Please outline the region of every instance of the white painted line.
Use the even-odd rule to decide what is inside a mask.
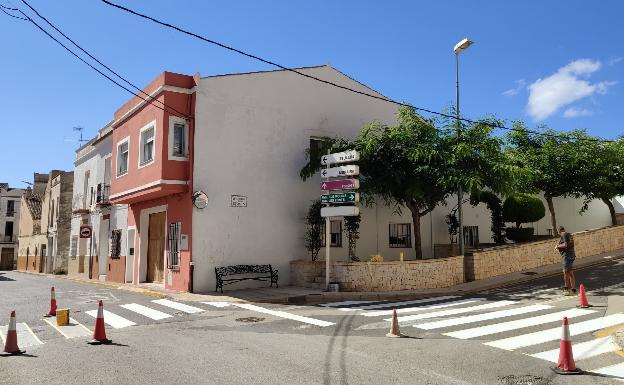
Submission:
[[[612,352],[617,350],[617,346],[613,342],[612,338],[610,336],[572,345],[573,356],[576,361],[593,357],[602,354]],[[529,355],[531,356],[555,363],[558,363],[559,349],[554,349],[552,350]]]
[[[230,303],[226,302],[200,302],[214,307],[221,308],[227,307],[230,306]]]
[[[241,308],[275,316],[283,318],[297,321],[318,326],[323,327],[334,325],[335,323],[307,317],[297,315],[281,311],[276,311],[260,307],[255,305],[249,304],[240,304],[234,303],[233,305]]]
[[[377,302],[383,302],[381,301],[343,301],[341,302],[336,302],[319,304],[319,306],[328,307],[337,307],[355,305],[367,304]]]
[[[484,344],[506,350],[514,350],[518,348],[539,344],[560,339],[561,335],[561,327],[555,328],[494,341]],[[570,325],[570,335],[572,336],[594,331],[619,324],[624,322],[624,314],[613,314],[602,318],[598,318]]]
[[[590,371],[593,373],[601,374],[607,376],[614,378],[612,379],[617,379],[621,382],[624,382],[624,363],[618,364]]]
[[[57,326],[55,319],[51,318],[49,319],[47,318],[42,320],[46,322],[67,339],[79,337],[88,336],[91,332],[90,330],[72,318],[69,319],[69,325],[65,326]]]
[[[591,314],[596,312],[592,310],[582,309],[572,309],[554,313],[511,321],[467,329],[446,333],[444,335],[460,339],[468,339],[505,332],[553,322],[561,322],[564,316],[571,318]]]
[[[445,320],[436,321],[414,325],[414,327],[427,330],[437,329],[477,322],[502,318],[546,310],[552,308],[551,306],[547,305],[537,304],[523,307],[480,314],[459,317]]]
[[[133,303],[121,305],[121,307],[142,315],[151,319],[156,320],[160,320],[173,317],[171,315],[139,304]]]
[[[429,298],[415,300],[396,302],[390,302],[372,305],[367,306],[359,307],[359,310],[389,309],[388,308],[411,305],[441,301],[449,299],[457,298],[459,296],[441,296],[443,297]],[[350,308],[345,310],[351,310]],[[390,314],[393,312],[390,310]]]
[[[152,302],[157,304],[171,308],[187,313],[191,314],[203,312],[203,309],[191,306],[177,302],[166,299],[161,299],[157,300],[153,300]]]
[[[23,322],[18,322],[20,323],[16,323],[16,332],[17,336],[18,344],[20,348],[39,345],[44,344],[33,332],[27,324]],[[8,328],[8,325],[3,325],[0,329],[0,337],[2,338],[3,344],[6,342],[6,336]]]
[[[414,313],[427,310],[438,309],[456,306],[477,302],[485,300],[482,298],[475,298],[473,299],[461,300],[441,303],[439,304],[428,305],[416,307],[403,308],[397,309],[397,314],[410,313]],[[381,311],[364,312],[359,315],[368,317],[381,316],[392,315],[393,310],[385,310]]]
[[[106,310],[103,310],[104,316],[104,322],[113,328],[118,329],[136,325],[136,323],[127,319],[110,312]],[[97,310],[90,310],[85,313],[97,319]]]
[[[452,315],[472,312],[495,308],[512,305],[516,303],[515,301],[498,301],[464,308],[444,310],[435,312],[398,317],[399,322],[411,321],[415,320],[431,318],[447,316]],[[386,321],[390,321],[393,319],[385,319]]]

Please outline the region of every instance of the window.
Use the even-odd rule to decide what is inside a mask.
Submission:
[[[326,140],[327,139],[311,137],[309,143],[309,158],[312,159],[318,159],[322,154],[321,153],[323,149],[323,145]]]
[[[83,187],[82,208],[84,210],[87,206],[87,199],[89,188],[90,170],[86,170],[84,174]]]
[[[394,223],[389,223],[389,248],[411,248],[411,224],[407,223],[400,224]]]
[[[182,123],[174,123],[173,128],[173,144],[172,155],[176,157],[187,157],[186,136],[186,125]]]
[[[150,127],[142,131],[140,135],[140,148],[139,161],[141,166],[146,165],[154,160],[154,126],[150,126]]]
[[[169,224],[168,240],[168,244],[169,248],[168,253],[169,256],[168,261],[168,269],[179,269],[180,257],[180,231],[181,223],[179,222]]]
[[[78,236],[72,236],[71,239],[70,249],[71,256],[77,256],[78,248]]]
[[[6,242],[12,242],[13,240],[14,225],[12,221],[7,221],[6,223],[5,221],[4,240]]]
[[[473,247],[477,247],[479,244],[479,231],[478,226],[464,226],[463,228],[464,240],[464,245],[470,246]]]
[[[15,208],[15,201],[13,200],[7,200],[7,204],[6,215],[7,217],[11,217],[14,216]]]
[[[342,247],[342,220],[332,220],[330,223],[330,241],[331,239],[330,247]],[[325,239],[325,223],[321,227],[321,246],[324,247],[326,246]]]
[[[55,208],[54,203],[55,203],[53,199],[51,199],[50,202],[51,206],[50,211],[48,225],[49,227],[53,227],[53,223],[54,217]]]
[[[117,177],[127,174],[128,170],[129,150],[129,140],[126,140],[125,142],[118,144],[117,151]]]
[[[110,254],[112,258],[119,258],[121,254],[121,230],[112,230],[111,235],[111,239],[110,248],[111,246]]]

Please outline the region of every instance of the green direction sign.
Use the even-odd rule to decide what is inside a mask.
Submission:
[[[321,195],[321,203],[326,204],[334,204],[351,203],[355,203],[359,202],[359,193],[348,192],[346,193],[341,193],[325,194]]]

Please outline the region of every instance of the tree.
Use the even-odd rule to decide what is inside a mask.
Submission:
[[[545,216],[545,208],[543,203],[539,197],[531,194],[520,193],[508,197],[503,204],[503,220],[507,222],[511,222],[515,223],[515,227],[506,228],[506,237],[513,241],[518,242],[528,241],[534,233],[534,228],[521,228],[520,225],[526,223],[536,222]]]
[[[360,215],[356,216],[344,217],[345,229],[347,233],[348,245],[348,250],[349,256],[351,261],[359,261],[359,259],[356,255],[356,245],[359,238],[359,229],[361,220],[361,216]]]
[[[312,261],[316,261],[322,244],[322,237],[323,225],[326,221],[321,216],[321,209],[322,205],[320,200],[313,201],[308,210],[305,220],[306,225],[305,242],[307,251],[310,252]]]
[[[503,209],[501,199],[495,194],[490,191],[476,191],[471,194],[470,198],[470,202],[474,207],[480,203],[485,203],[487,208],[491,213],[491,229],[494,242],[498,244],[505,243],[505,237],[503,234],[504,230]]]

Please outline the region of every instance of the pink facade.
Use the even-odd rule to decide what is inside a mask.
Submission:
[[[164,287],[182,291],[190,290],[190,280],[189,267],[191,262],[192,228],[192,142],[194,126],[194,87],[197,81],[191,76],[164,72],[143,90],[156,100],[150,104],[135,96],[114,114],[111,189],[111,202],[117,204],[129,204],[128,226],[137,228],[134,240],[133,281],[135,285],[144,282],[162,283]],[[177,238],[170,232],[173,224],[178,226]],[[179,241],[184,234],[185,243]]]

